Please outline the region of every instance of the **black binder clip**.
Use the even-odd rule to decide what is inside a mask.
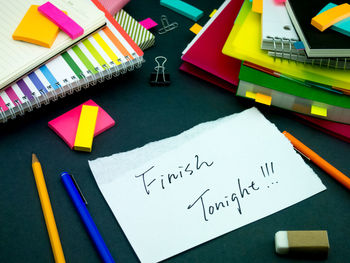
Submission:
[[[161,16],[161,21],[163,28],[162,28],[158,30],[158,34],[164,34],[178,27],[178,23],[176,22],[172,22],[174,23],[169,24],[167,17],[164,15]]]
[[[153,86],[166,86],[170,85],[170,77],[169,73],[165,73],[165,67],[164,65],[167,60],[164,56],[157,56],[155,59],[157,65],[154,69],[155,71],[151,73],[149,83]],[[163,60],[162,62],[160,61]]]

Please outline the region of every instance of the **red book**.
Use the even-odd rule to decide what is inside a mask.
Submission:
[[[303,119],[304,123],[318,129],[326,133],[336,137],[340,139],[350,143],[350,125],[341,123],[334,122],[322,119],[316,118],[301,114],[294,114],[297,115],[302,121]]]
[[[231,1],[225,1],[220,8],[202,29],[200,33],[196,36],[183,53],[182,60],[223,80],[233,85],[238,86],[238,77],[241,61],[222,54],[222,49],[243,3],[243,0],[233,0]],[[187,66],[179,68],[182,70],[187,71]]]

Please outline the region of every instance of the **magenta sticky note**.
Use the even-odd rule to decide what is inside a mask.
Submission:
[[[48,18],[51,21],[59,27],[59,28],[70,36],[70,38],[74,39],[80,36],[84,33],[84,29],[76,23],[76,22],[50,2],[46,2],[46,3],[38,7],[38,11]]]
[[[150,18],[148,18],[139,22],[141,25],[147,29],[149,29],[154,27],[158,25],[155,21]]]
[[[80,116],[81,111],[83,105],[95,106],[99,107],[99,113],[96,122],[94,137],[115,125],[115,122],[110,115],[106,112],[100,107],[92,100],[89,100],[84,103],[54,119],[49,122],[48,125],[58,136],[62,138],[71,149],[73,148]]]
[[[107,10],[110,14],[114,16],[117,12],[125,6],[130,0],[98,0]]]

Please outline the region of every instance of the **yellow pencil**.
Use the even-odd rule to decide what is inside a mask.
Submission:
[[[55,262],[58,263],[64,263],[65,260],[60,240],[52,209],[48,193],[41,166],[36,155],[32,153],[32,167],[34,175],[39,196],[43,212],[50,241],[54,256]]]

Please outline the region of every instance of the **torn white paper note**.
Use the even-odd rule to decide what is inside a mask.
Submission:
[[[177,136],[153,143],[132,151],[94,160],[89,162],[90,168],[103,195],[141,262],[155,262],[163,260],[221,235],[281,210],[324,190],[325,187],[317,176],[295,151],[289,141],[256,109],[252,108],[241,113],[197,126]]]

